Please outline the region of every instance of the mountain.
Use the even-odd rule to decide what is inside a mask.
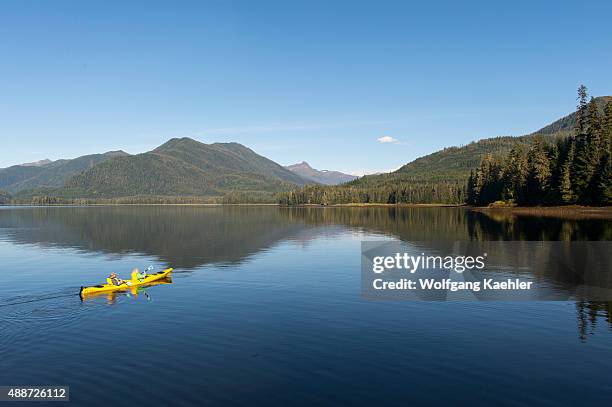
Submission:
[[[488,154],[499,155],[507,154],[516,144],[528,142],[537,135],[543,136],[547,139],[553,141],[557,138],[567,137],[573,131],[576,113],[574,112],[552,123],[533,133],[517,137],[507,136],[483,139],[458,147],[450,147],[419,158],[390,173],[377,175],[368,175],[350,183],[351,186],[369,186],[376,183],[393,183],[402,181],[447,182],[459,181],[464,183],[471,171],[479,165],[484,155]],[[601,113],[606,103],[612,101],[612,96],[603,96],[595,99]]]
[[[109,198],[142,195],[171,196],[221,196],[232,192],[249,193],[274,192],[309,183],[309,181],[238,143],[223,143],[205,144],[189,138],[174,138],[149,152],[131,156],[116,157],[98,164],[70,178],[62,188],[52,191],[54,195],[73,198]]]
[[[574,112],[548,125],[534,133],[535,134],[549,135],[561,132],[572,131],[574,127],[576,118],[576,112]],[[612,96],[603,96],[595,98],[595,100],[600,114],[603,114],[604,109],[606,104],[612,102]]]
[[[309,186],[279,194],[279,203],[288,205],[311,204],[385,203],[392,204],[400,202],[413,204],[430,203],[461,204],[466,202],[466,186],[470,172],[479,166],[483,158],[487,155],[505,156],[516,145],[530,143],[536,136],[540,136],[548,143],[553,143],[572,135],[576,119],[576,113],[571,113],[533,133],[518,137],[500,137],[484,139],[461,146],[447,148],[419,158],[406,164],[393,172],[377,175],[368,175],[338,186]],[[606,104],[612,102],[612,97],[605,96],[594,99],[601,113]]]
[[[45,159],[41,160],[33,162],[20,164],[20,166],[28,166],[39,167],[52,163],[52,161],[48,159]]]
[[[223,197],[223,202],[269,201],[274,193],[281,192],[279,202],[293,203],[349,203],[353,202],[464,203],[466,181],[471,170],[477,167],[486,154],[504,155],[515,145],[528,142],[538,134],[551,142],[571,135],[575,120],[575,114],[570,114],[533,133],[519,137],[500,137],[485,139],[462,146],[447,148],[414,160],[391,173],[365,176],[339,185],[328,185],[337,174],[348,175],[329,171],[317,171],[304,162],[286,168],[237,143],[221,143],[205,144],[189,138],[172,139],[150,152],[131,156],[121,151],[81,157],[73,160],[59,160],[39,166],[14,166],[0,170],[0,190],[5,190],[16,200],[26,201],[35,196],[45,198],[133,198],[137,201],[141,196],[170,198],[175,197]],[[599,108],[612,99],[608,96],[595,99]]]
[[[302,177],[317,183],[328,185],[335,185],[340,184],[354,180],[359,177],[336,171],[320,170],[313,169],[307,162],[304,161],[297,164],[286,166],[285,168]]]
[[[17,165],[2,169],[0,169],[0,188],[12,194],[31,189],[61,187],[71,177],[76,174],[94,166],[97,164],[116,157],[129,155],[122,151],[111,151],[103,154],[95,154],[83,156],[72,159],[66,159],[50,162],[40,165]],[[40,163],[49,160],[42,160]]]

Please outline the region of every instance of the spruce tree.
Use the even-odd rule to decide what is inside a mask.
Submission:
[[[548,195],[546,200],[550,203],[555,203],[560,202],[560,195],[558,185],[559,187],[562,169],[561,160],[561,152],[563,148],[563,142],[548,146],[548,150],[550,177],[550,182]]]
[[[537,136],[534,140],[528,151],[527,164],[528,168],[527,175],[527,186],[528,202],[534,204],[539,204],[544,203],[549,194],[551,173],[550,170],[550,163],[546,148],[541,137]]]
[[[476,170],[473,182],[474,182],[473,195],[474,203],[478,205],[482,204],[483,201],[482,196],[483,188],[485,183],[486,171],[488,166],[484,165],[485,159],[483,159],[480,165]]]
[[[579,101],[576,114],[575,156],[572,165],[572,174],[571,180],[578,202],[584,203],[588,203],[590,199],[588,188],[591,182],[595,167],[593,159],[593,149],[594,143],[591,139],[591,127],[596,120],[596,116],[591,118],[591,114],[595,111],[586,101],[586,88],[581,86],[578,97]],[[591,101],[591,106],[594,106],[594,101]]]
[[[602,156],[598,165],[596,174],[593,181],[594,189],[594,198],[593,202],[600,205],[612,205],[612,161],[610,151],[606,151]]]
[[[527,174],[527,159],[523,145],[519,144],[511,149],[504,163],[502,171],[502,181],[503,185],[502,194],[504,200],[511,200],[519,204],[524,203],[526,198],[525,189]]]
[[[571,179],[571,163],[573,162],[575,149],[574,144],[574,137],[568,139],[567,144],[569,144],[564,160],[562,161],[561,172],[559,178],[559,192],[560,198],[563,203],[570,204],[575,202],[576,198],[574,193],[572,184]]]
[[[593,202],[600,205],[612,205],[612,115],[612,101],[607,103],[604,109],[604,114],[600,122],[600,136],[599,145],[600,157],[592,184],[594,197]]]
[[[575,130],[577,135],[584,134],[586,131],[586,120],[588,95],[588,91],[585,85],[581,85],[578,89],[578,98],[577,96],[578,103],[576,111],[576,115]]]
[[[605,153],[606,150],[609,154],[612,147],[612,101],[608,101],[604,109],[604,115],[602,120],[601,129],[601,137],[602,149]]]
[[[476,204],[475,191],[475,177],[473,169],[472,171],[471,169],[467,184],[467,196],[466,200],[468,204],[472,205]]]
[[[586,150],[588,155],[587,172],[587,186],[581,201],[585,203],[593,203],[597,202],[597,174],[602,156],[601,134],[602,124],[602,120],[599,115],[598,109],[594,98],[592,97],[588,106],[587,127],[587,143]]]

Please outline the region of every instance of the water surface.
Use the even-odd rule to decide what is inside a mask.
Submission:
[[[612,335],[609,303],[571,302],[439,302],[367,301],[360,296],[360,241],[367,240],[612,240],[611,221],[521,217],[495,217],[459,208],[300,208],[252,207],[144,207],[0,208],[0,257],[2,261],[0,292],[0,385],[25,384],[71,385],[71,399],[80,405],[159,403],[211,404],[390,405],[438,405],[442,403],[481,405],[607,405],[612,397]],[[113,270],[126,277],[133,266],[144,267],[150,264],[156,268],[175,267],[171,284],[156,285],[140,292],[101,296],[81,301],[77,294],[79,286],[99,283]]]

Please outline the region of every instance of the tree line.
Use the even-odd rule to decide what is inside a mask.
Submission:
[[[0,190],[0,205],[4,205],[9,204],[11,200],[11,195],[6,192],[2,190]]]
[[[306,205],[311,204],[324,205],[347,204],[359,203],[366,204],[415,204],[428,203],[461,204],[465,202],[465,184],[459,181],[435,182],[402,180],[398,182],[384,182],[376,185],[360,186],[351,183],[334,186],[314,185],[308,185],[299,189],[278,193],[278,203],[282,205]]]
[[[612,205],[612,165],[611,161],[612,135],[612,101],[608,101],[601,113],[593,97],[589,101],[586,87],[582,85],[578,90],[578,98],[574,134],[551,143],[541,136],[536,136],[530,144],[517,144],[505,157],[486,155],[476,170],[471,172],[466,187],[467,203],[474,205],[486,205],[499,201],[522,205],[564,205],[571,204],[594,205]]]
[[[205,204],[272,204],[277,202],[276,195],[270,192],[262,192],[258,191],[250,192],[232,192],[222,196],[172,196],[142,195],[108,198],[68,198],[49,195],[36,195],[30,198],[11,198],[7,193],[5,197],[0,190],[0,205],[6,204],[46,206],[49,205],[117,205],[140,204],[170,205]]]

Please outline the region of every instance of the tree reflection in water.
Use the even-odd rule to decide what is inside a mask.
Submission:
[[[184,272],[209,264],[236,264],[281,242],[289,240],[307,242],[320,236],[355,231],[378,234],[405,241],[468,240],[525,240],[575,241],[612,240],[612,220],[604,218],[519,215],[509,211],[476,211],[465,208],[433,207],[328,207],[282,208],[271,206],[226,206],[222,207],[188,206],[110,206],[106,207],[66,207],[0,208],[0,238],[16,244],[34,244],[46,247],[72,248],[86,252],[94,252],[120,255],[138,253],[151,256]],[[584,340],[594,329],[599,318],[611,322],[611,304],[606,302],[581,302],[577,306],[580,337]],[[568,276],[555,277],[563,280]]]

